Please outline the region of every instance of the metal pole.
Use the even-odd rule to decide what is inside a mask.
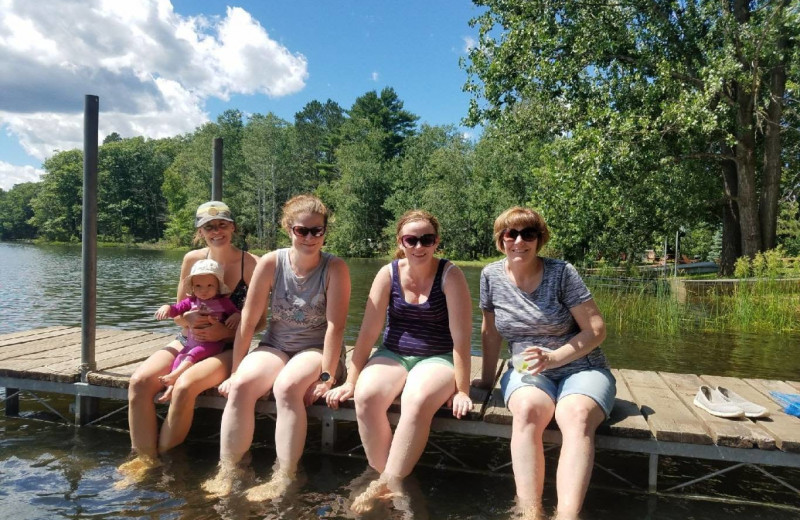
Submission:
[[[94,95],[86,95],[84,113],[84,162],[82,232],[82,306],[81,357],[81,382],[87,382],[87,374],[96,369],[95,352],[96,328],[96,289],[97,267],[97,187],[99,96]],[[76,403],[76,423],[83,424],[96,406],[96,402],[78,399]]]
[[[223,164],[223,139],[218,137],[213,139],[213,161],[212,184],[212,190],[211,199],[217,201],[222,201],[222,186]]]

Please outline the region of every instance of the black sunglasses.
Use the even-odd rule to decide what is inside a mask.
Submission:
[[[504,229],[501,235],[504,240],[515,241],[519,235],[524,242],[531,242],[537,239],[539,235],[538,231],[532,227],[528,227],[521,230],[513,229]]]
[[[433,246],[437,238],[437,234],[423,234],[422,236],[408,235],[403,235],[401,238],[401,242],[405,247],[414,248],[418,243],[423,247],[429,247]]]
[[[326,226],[318,226],[309,228],[304,226],[293,226],[291,229],[294,234],[299,237],[306,237],[310,233],[314,237],[320,237],[324,235],[326,231]]]

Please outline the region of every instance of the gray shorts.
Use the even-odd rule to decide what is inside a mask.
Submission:
[[[523,376],[527,375],[516,371],[509,365],[500,382],[504,401],[507,407],[510,398],[514,391],[525,386],[533,386],[545,392],[556,403],[565,396],[573,394],[585,395],[594,400],[603,410],[607,419],[614,405],[616,390],[616,380],[610,371],[605,368],[593,368],[584,370],[559,378],[554,378],[541,374],[530,376],[530,380],[522,381]]]

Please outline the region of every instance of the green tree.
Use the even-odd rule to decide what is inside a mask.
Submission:
[[[30,222],[34,214],[32,203],[40,188],[41,184],[37,182],[28,182],[14,185],[10,191],[6,192],[0,189],[0,240],[32,239],[37,237],[37,228]]]
[[[31,202],[34,213],[30,223],[38,228],[40,236],[46,240],[57,241],[76,241],[80,239],[80,233],[82,217],[82,196],[83,154],[80,150],[59,151],[44,162],[43,167],[46,173],[42,177],[41,186],[38,192]]]
[[[532,134],[542,140],[560,137],[578,137],[577,143],[595,147],[596,153],[621,154],[627,147],[634,163],[643,152],[647,158],[636,171],[648,171],[658,158],[677,162],[682,177],[672,184],[683,186],[694,177],[713,175],[719,179],[716,198],[724,226],[723,255],[729,268],[738,250],[749,256],[774,244],[783,148],[781,125],[786,122],[787,86],[797,84],[797,54],[792,48],[800,30],[797,9],[790,9],[788,0],[714,2],[707,0],[676,2],[669,0],[632,0],[622,3],[556,2],[537,0],[521,3],[498,0],[475,0],[489,9],[474,21],[480,29],[480,44],[471,51],[467,69],[470,75],[466,88],[474,94],[469,116],[472,122],[493,121],[514,127],[525,139]],[[609,169],[609,174],[627,178],[601,187],[606,190],[638,182],[637,177]],[[592,138],[581,141],[584,134],[597,132]],[[689,185],[688,192],[705,192]],[[581,148],[583,154],[593,154],[591,149]]]
[[[340,133],[341,127],[345,120],[344,110],[335,102],[329,99],[323,104],[315,100],[305,105],[302,110],[295,114],[295,128],[297,147],[302,177],[304,184],[302,191],[313,192],[320,183],[330,182],[336,177],[335,162],[335,151],[339,144],[341,137]]]
[[[406,139],[415,133],[415,125],[418,117],[403,108],[404,104],[392,87],[385,87],[378,96],[377,91],[370,91],[356,99],[352,107],[348,112],[349,118],[342,126],[342,137],[345,142],[353,142],[366,137],[366,134],[379,130],[383,159],[388,160],[401,154],[403,150],[403,144]]]

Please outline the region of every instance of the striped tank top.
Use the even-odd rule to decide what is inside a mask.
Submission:
[[[398,260],[392,261],[392,280],[390,300],[387,310],[387,324],[383,339],[383,347],[401,355],[428,356],[453,352],[453,342],[450,331],[446,298],[442,289],[443,271],[448,260],[440,259],[434,281],[427,301],[419,304],[408,303],[405,299],[399,276]]]

